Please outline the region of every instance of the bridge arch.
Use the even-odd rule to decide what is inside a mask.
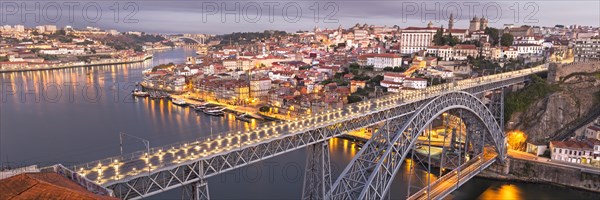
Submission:
[[[200,41],[194,38],[190,37],[178,37],[174,39],[179,40],[186,39],[191,40],[197,43],[198,44],[204,44],[203,40],[205,40],[201,38],[202,41]]]
[[[446,112],[452,111],[465,112],[474,118],[468,125],[482,127],[482,134],[487,138],[486,143],[494,147],[500,159],[504,159],[506,146],[503,132],[491,111],[480,99],[466,92],[451,92],[439,96],[422,105],[418,110],[409,117],[405,118],[399,125],[387,124],[383,127],[392,126],[388,134],[381,128],[363,147],[346,168],[335,182],[327,195],[326,199],[383,199],[387,193],[396,174],[399,170],[407,155],[415,145],[418,137],[434,119]]]

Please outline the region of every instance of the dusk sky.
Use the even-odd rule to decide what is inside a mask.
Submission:
[[[23,24],[30,27],[35,25],[54,24],[60,26],[71,25],[77,28],[91,26],[122,31],[142,31],[154,33],[199,33],[220,34],[224,33],[271,30],[275,29],[288,31],[309,30],[316,26],[323,28],[336,28],[340,25],[346,28],[352,26],[356,23],[405,27],[412,26],[425,26],[429,21],[433,21],[434,25],[447,27],[447,17],[453,12],[456,19],[455,28],[468,28],[468,20],[475,15],[479,17],[484,16],[490,20],[490,26],[501,27],[505,24],[551,26],[558,24],[567,25],[583,25],[600,26],[600,1],[595,0],[577,1],[488,1],[484,2],[470,1],[404,1],[386,0],[364,1],[353,0],[339,1],[315,1],[311,0],[289,1],[247,1],[243,0],[209,1],[180,0],[168,1],[147,0],[141,1],[100,0],[94,1],[6,1],[0,2],[2,24]],[[319,11],[317,15],[315,13],[317,6]]]

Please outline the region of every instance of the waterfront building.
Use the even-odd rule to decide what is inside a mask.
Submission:
[[[263,100],[264,98],[265,100],[268,95],[268,93],[271,89],[271,79],[265,77],[265,78],[254,79],[250,80],[250,94],[251,98],[255,98]]]
[[[556,160],[575,163],[584,164],[590,164],[592,160],[600,161],[600,140],[595,139],[591,138],[587,138],[582,140],[572,139],[565,141],[550,141],[551,160]]]

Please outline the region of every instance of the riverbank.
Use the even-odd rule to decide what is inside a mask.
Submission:
[[[142,56],[125,59],[111,59],[110,61],[104,62],[80,63],[82,62],[76,63],[72,63],[63,65],[61,64],[35,64],[36,67],[29,67],[32,65],[28,63],[21,65],[28,68],[18,67],[8,68],[4,68],[4,66],[0,66],[0,73],[18,72],[31,71],[39,71],[46,70],[63,69],[68,68],[85,67],[89,67],[106,65],[129,64],[137,63],[145,61],[149,59],[153,58],[153,54],[145,54]]]
[[[564,164],[518,158],[509,155],[505,163],[495,163],[483,172],[477,175],[477,177],[503,181],[512,181],[528,183],[537,183],[548,184],[591,192],[600,193],[600,185],[596,184],[600,181],[600,169],[592,169],[584,167],[574,166]]]
[[[570,163],[559,163],[550,161],[547,159],[541,159],[535,156],[513,151],[509,151],[509,157],[506,162],[507,164],[503,165],[496,163],[491,166],[487,169],[476,176],[476,177],[493,180],[514,182],[531,183],[546,184],[584,191],[591,192],[600,193],[600,185],[596,184],[600,182],[600,169],[583,166],[577,166]],[[364,143],[369,139],[359,134],[347,134],[339,137],[357,142]]]

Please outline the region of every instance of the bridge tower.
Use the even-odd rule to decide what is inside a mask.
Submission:
[[[307,147],[307,155],[304,179],[303,188],[302,199],[310,200],[317,199],[324,199],[326,192],[328,192],[331,187],[332,182],[331,179],[331,168],[329,154],[329,146],[327,141],[325,141],[320,143],[314,144]]]

